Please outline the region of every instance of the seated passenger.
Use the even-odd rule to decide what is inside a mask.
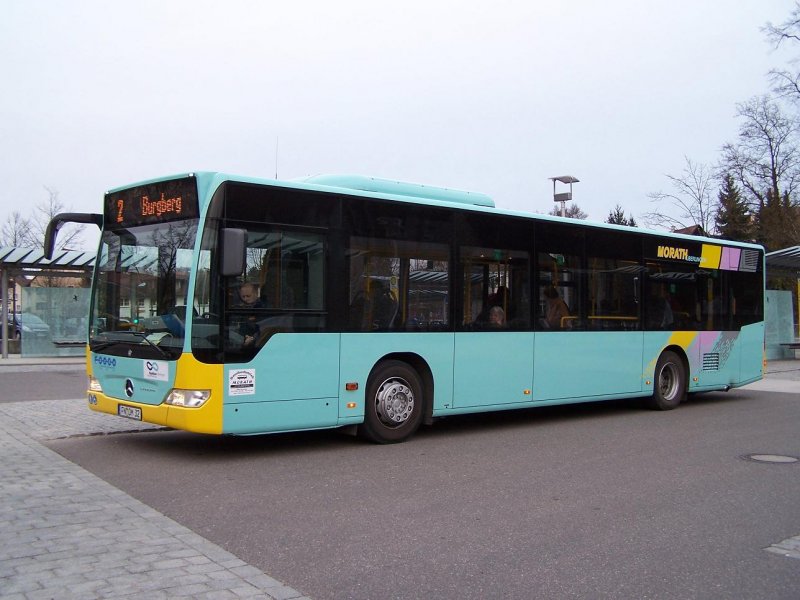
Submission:
[[[370,293],[370,306],[368,307],[371,312],[373,330],[385,330],[394,328],[398,308],[398,304],[389,288],[381,281],[373,281]]]
[[[243,283],[239,290],[239,297],[241,301],[235,308],[262,308],[263,304],[259,296],[258,286],[253,283]],[[239,325],[238,332],[243,338],[243,346],[245,347],[253,345],[258,336],[260,329],[255,315],[248,315]]]
[[[559,295],[555,287],[549,285],[543,292],[547,305],[544,321],[544,325],[550,329],[562,329],[563,317],[567,317],[570,315],[568,307],[564,301]]]
[[[664,330],[671,329],[674,321],[674,317],[672,309],[667,299],[657,293],[649,298],[647,306],[648,314],[648,320],[649,328]]]
[[[505,319],[505,311],[499,306],[493,306],[489,312],[489,324],[491,328],[505,328],[506,324]]]

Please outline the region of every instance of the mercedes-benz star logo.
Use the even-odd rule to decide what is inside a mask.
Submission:
[[[125,392],[128,397],[132,397],[134,393],[134,385],[131,379],[127,379],[125,383]]]

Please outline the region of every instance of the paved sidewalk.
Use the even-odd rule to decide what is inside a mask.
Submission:
[[[743,389],[752,389],[760,391],[767,391],[789,393],[800,393],[800,360],[781,360],[768,362],[766,375],[763,379],[745,386]]]
[[[88,411],[84,399],[0,404],[0,598],[7,600],[25,599],[158,598],[188,597],[213,599],[260,598],[283,600],[304,598],[303,594],[287,586],[53,452],[36,441],[70,436],[103,434],[131,430],[131,422]],[[133,424],[136,429],[155,428],[149,425]]]
[[[43,370],[51,371],[56,370],[84,370],[86,362],[84,357],[23,358],[19,355],[10,355],[6,358],[0,357],[0,373],[17,372],[29,372]]]

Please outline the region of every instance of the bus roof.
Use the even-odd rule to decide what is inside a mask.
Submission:
[[[415,183],[397,181],[359,175],[318,175],[299,180],[307,183],[377,193],[435,200],[494,208],[496,204],[488,195],[476,192],[464,191]]]
[[[712,243],[764,249],[759,244],[641,228],[568,218],[539,213],[497,208],[491,197],[486,194],[360,175],[318,175],[290,180],[284,180],[238,175],[220,172],[193,172],[161,177],[109,190],[110,193],[143,185],[184,177],[198,177],[198,183],[208,190],[213,189],[226,181],[278,187],[344,193],[367,197],[376,196],[382,199],[406,202],[427,202],[433,205],[456,208],[464,208],[475,211],[549,221],[556,223],[568,222],[572,225],[640,233],[694,241],[707,240]]]

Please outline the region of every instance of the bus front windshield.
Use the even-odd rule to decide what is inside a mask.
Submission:
[[[105,227],[102,237],[92,296],[92,309],[89,340],[91,350],[109,354],[142,358],[175,359],[181,353],[185,336],[188,284],[192,261],[192,249],[195,241],[198,223],[197,219],[182,220],[124,228]]]

